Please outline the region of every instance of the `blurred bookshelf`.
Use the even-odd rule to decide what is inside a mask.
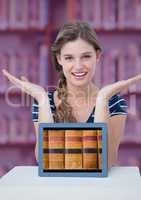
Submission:
[[[100,87],[114,82],[120,80],[126,79],[137,74],[141,73],[141,19],[141,0],[61,0],[60,1],[54,0],[0,0],[0,69],[5,68],[17,77],[23,75],[27,77],[31,82],[39,84],[45,87],[51,87],[56,85],[57,81],[57,74],[51,63],[51,57],[50,48],[61,26],[66,22],[79,20],[88,22],[96,31],[101,44],[103,48],[103,52],[100,64],[96,67],[96,75],[94,78],[95,83]],[[0,137],[0,153],[1,157],[0,166],[0,177],[16,165],[37,165],[34,154],[35,140],[35,132],[31,117],[31,105],[32,99],[28,98],[18,89],[13,87],[1,73],[0,86],[0,101],[1,109],[0,122],[1,126]],[[124,98],[128,100],[128,116],[124,138],[120,146],[119,161],[120,165],[137,165],[141,168],[141,88],[140,83],[131,87],[122,94]]]

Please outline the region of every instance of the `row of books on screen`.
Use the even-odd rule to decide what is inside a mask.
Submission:
[[[28,78],[29,80],[30,81],[34,83],[38,83],[43,86],[44,86],[47,84],[47,80],[48,60],[48,48],[44,45],[42,45],[39,49],[39,55],[36,54],[38,53],[30,52],[26,52],[21,50],[16,52],[8,52],[0,53],[0,69],[6,68],[4,69],[6,69],[12,74],[18,78],[19,78],[22,76],[24,76]],[[0,92],[2,92],[6,91],[11,84],[10,83],[6,77],[2,75],[0,81]]]
[[[100,130],[44,130],[43,133],[43,165],[44,169],[97,169],[101,170],[102,168],[102,131]]]
[[[94,78],[95,82],[100,86],[102,86],[106,85],[110,83],[113,83],[119,80],[125,80],[134,76],[141,73],[141,62],[140,47],[139,45],[131,44],[133,45],[129,45],[127,48],[123,49],[119,48],[120,49],[113,49],[104,53],[102,57],[101,62],[96,68],[96,73],[95,71],[96,76]],[[129,91],[132,92],[141,92],[140,82],[135,85],[133,85],[129,87]]]
[[[89,4],[87,1],[83,0],[77,0],[76,3],[76,19],[77,19],[89,22],[92,26],[98,29],[106,29],[108,30],[117,28],[120,29],[132,28],[137,29],[141,29],[141,25],[140,20],[141,22],[141,16],[140,12],[141,8],[141,1],[137,0],[117,0],[89,0]]]
[[[36,28],[41,29],[45,28],[48,23],[48,0],[24,0],[20,1],[16,0],[8,1],[10,0],[0,0],[0,30],[13,29],[21,29]]]
[[[0,133],[0,144],[4,144],[11,143],[9,144],[20,143],[34,143],[35,141],[35,136],[32,124],[30,113],[29,113],[26,111],[21,110],[21,112],[11,113],[5,113],[0,115],[0,124],[1,128]]]

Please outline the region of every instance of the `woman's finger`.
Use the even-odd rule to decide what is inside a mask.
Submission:
[[[127,86],[129,86],[133,84],[135,84],[139,81],[141,81],[141,74],[138,75],[132,78],[130,78],[127,80],[126,81]]]
[[[141,81],[141,74],[139,75],[138,75],[132,78],[126,79],[128,80],[124,80],[118,81],[118,82],[114,84],[114,88],[118,91],[116,92],[120,92],[120,90],[125,89],[129,87],[131,86],[129,85],[135,84],[139,81]]]
[[[2,69],[3,74],[14,84],[21,87],[22,85],[23,87],[23,85],[22,81],[12,75],[4,69],[3,71]]]

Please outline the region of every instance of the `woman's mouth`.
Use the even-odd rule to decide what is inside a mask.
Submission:
[[[80,80],[81,79],[82,79],[86,76],[87,72],[72,72],[72,74],[75,78]]]

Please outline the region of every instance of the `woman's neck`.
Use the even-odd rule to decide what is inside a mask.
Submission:
[[[92,83],[90,83],[90,84],[84,87],[85,86],[81,87],[78,87],[67,85],[68,93],[68,101],[73,103],[74,101],[74,104],[76,100],[79,104],[79,102],[83,104],[84,102],[84,104],[89,102],[90,100],[91,102],[91,98],[95,97],[97,94],[99,90],[99,88],[95,85]]]

